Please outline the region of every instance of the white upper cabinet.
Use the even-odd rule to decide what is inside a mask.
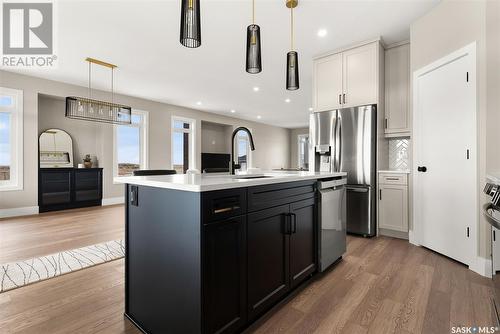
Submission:
[[[313,90],[314,102],[314,111],[325,111],[340,108],[342,104],[341,99],[343,91],[342,88],[342,54],[335,54],[330,56],[322,58],[314,62],[314,86]]]
[[[377,104],[378,94],[378,59],[377,54],[378,49],[376,43],[366,45],[343,52],[343,95],[342,97],[343,107],[350,107],[371,104]]]
[[[410,127],[409,103],[410,77],[410,44],[406,44],[385,50],[385,134],[389,136],[410,136],[411,132]]]
[[[313,83],[313,101],[314,111],[318,112],[335,109],[371,104],[379,104],[379,88],[381,87],[379,83],[380,77],[379,72],[381,69],[379,56],[381,48],[379,41],[376,41],[323,57],[314,60]]]

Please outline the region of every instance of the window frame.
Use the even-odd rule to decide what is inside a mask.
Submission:
[[[124,125],[114,124],[113,129],[113,184],[121,184],[115,180],[126,176],[118,176],[118,160],[117,141],[118,127],[122,126],[135,127],[139,128],[139,135],[140,141],[139,146],[140,154],[139,161],[140,169],[147,169],[149,164],[149,144],[148,140],[149,128],[149,111],[137,110],[132,110],[132,115],[137,115],[141,117],[141,123],[137,124],[133,123],[129,125]]]
[[[235,163],[238,163],[239,149],[239,144],[240,140],[242,140],[246,141],[247,145],[247,166],[246,170],[238,170],[242,172],[246,172],[249,171],[247,170],[252,168],[252,160],[253,162],[252,155],[252,151],[250,145],[250,140],[249,135],[245,132],[244,131],[245,135],[243,136],[238,135],[240,131],[236,134],[235,153],[235,157],[233,157],[233,161],[236,160]],[[250,132],[252,132],[252,128],[248,128]]]
[[[0,181],[0,191],[12,191],[23,190],[23,164],[24,160],[23,133],[23,91],[21,90],[13,89],[5,87],[0,87],[0,96],[5,95],[10,96],[14,98],[14,107],[6,107],[0,106],[0,112],[10,113],[11,117],[10,141],[11,145],[10,163],[9,170],[10,176],[9,180]]]
[[[174,133],[187,133],[190,135],[189,138],[188,152],[189,160],[188,169],[195,169],[196,163],[196,120],[194,119],[178,116],[173,115],[171,118],[171,123],[170,127],[171,131],[170,136],[171,147],[170,158],[170,167],[173,171],[174,167]],[[174,125],[176,121],[190,124],[189,129],[175,128]]]
[[[309,141],[309,134],[298,134],[297,137],[297,168],[302,168],[301,163],[300,151],[301,143],[301,139],[303,138],[307,138],[307,141]],[[307,146],[306,144],[305,150],[308,150],[309,148],[309,142]],[[309,163],[308,161],[304,161],[304,164]]]

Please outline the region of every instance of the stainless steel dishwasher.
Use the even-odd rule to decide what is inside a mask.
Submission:
[[[345,186],[347,182],[346,176],[332,179],[318,181],[317,185],[319,194],[319,239],[319,270],[322,272],[339,259],[346,252],[346,191]]]

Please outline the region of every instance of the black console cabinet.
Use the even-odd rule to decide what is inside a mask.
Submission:
[[[43,212],[91,206],[98,206],[102,204],[102,168],[77,169],[75,168],[39,168],[38,191],[39,212]]]
[[[317,213],[315,185],[315,180],[205,192],[200,193],[126,184],[126,197],[125,315],[145,333],[238,333],[280,301],[293,289],[316,272],[317,254]]]

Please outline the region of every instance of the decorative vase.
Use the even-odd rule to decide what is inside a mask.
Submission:
[[[93,161],[84,161],[84,167],[87,168],[92,168],[93,163],[91,162]]]

